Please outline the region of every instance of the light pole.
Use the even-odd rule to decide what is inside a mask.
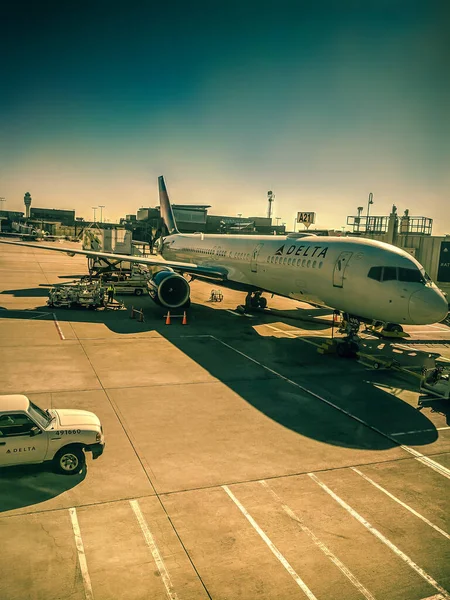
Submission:
[[[369,219],[370,205],[373,204],[373,196],[372,191],[370,194],[369,192],[368,202],[367,213],[367,217],[366,232],[370,231],[369,230]]]
[[[95,224],[96,221],[96,213],[97,207],[92,207],[93,211],[93,220]]]
[[[296,230],[296,224],[297,220],[295,216],[294,221],[293,231],[295,234]]]
[[[363,207],[359,206],[358,208],[357,206],[357,213],[356,224],[356,231],[359,232],[360,230],[360,224],[361,214],[363,210]]]
[[[100,209],[100,223],[104,222],[102,220],[102,209],[105,208],[105,205],[99,205],[98,209],[99,207]]]

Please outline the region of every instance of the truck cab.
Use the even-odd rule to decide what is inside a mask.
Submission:
[[[105,444],[102,426],[97,416],[93,412],[69,409],[42,409],[31,401],[24,395],[0,395],[0,467],[28,464],[35,464],[51,461],[56,471],[63,474],[78,474],[85,464],[85,451],[91,452],[94,459],[98,458],[103,452]]]

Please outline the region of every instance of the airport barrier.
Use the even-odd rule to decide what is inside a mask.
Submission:
[[[168,311],[166,315],[164,315],[166,325],[170,325],[171,323],[171,319],[174,318],[180,318],[182,319],[181,324],[183,325],[187,325],[187,314],[184,310],[182,315],[175,315],[171,314],[169,310]]]
[[[135,318],[135,315],[139,315],[138,320],[140,322],[144,322],[145,319],[144,318],[143,310],[135,309],[132,305],[131,309],[131,313],[130,318],[133,319]]]

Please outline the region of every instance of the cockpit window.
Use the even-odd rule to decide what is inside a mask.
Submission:
[[[377,281],[381,281],[382,269],[382,267],[378,266],[374,267],[373,267],[369,270],[368,277]]]
[[[421,283],[425,284],[431,281],[430,277],[423,271],[414,268],[410,268],[386,266],[385,267],[377,266],[369,269],[368,277],[377,281],[391,281],[398,280],[404,282],[408,282]]]
[[[383,270],[383,281],[397,280],[397,268],[395,267],[384,267]]]
[[[399,270],[399,280],[405,282],[425,283],[425,279],[419,269],[412,269],[399,267],[398,272]]]

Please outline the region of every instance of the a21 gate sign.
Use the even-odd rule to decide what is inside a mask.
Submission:
[[[297,223],[302,223],[306,225],[314,224],[315,222],[316,213],[314,212],[298,212],[297,215]]]

